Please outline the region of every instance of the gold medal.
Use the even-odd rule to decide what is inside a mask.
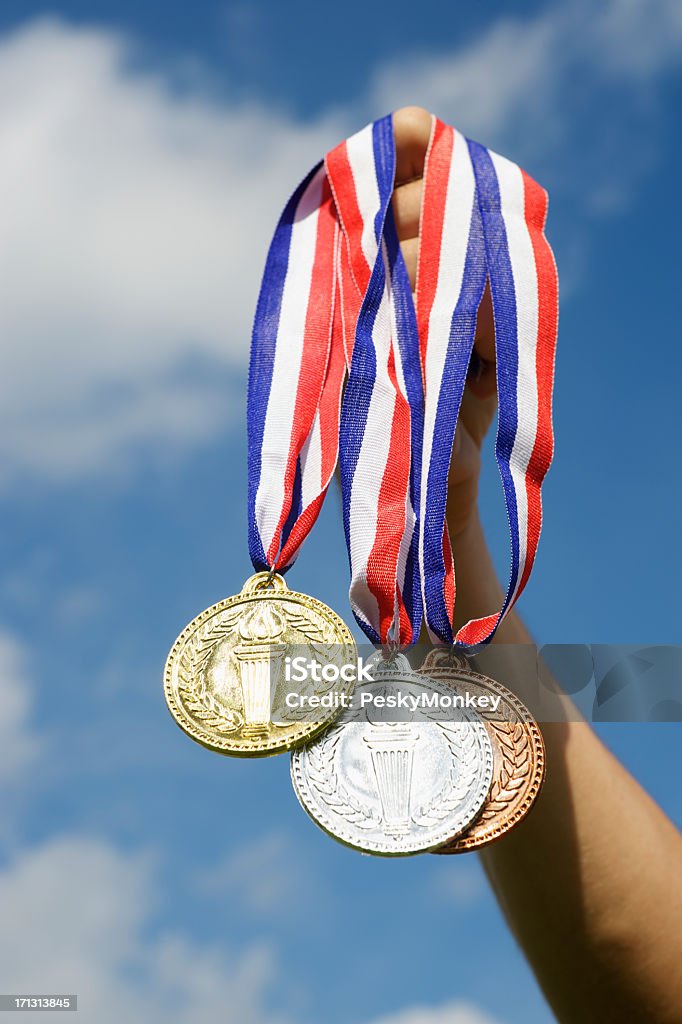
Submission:
[[[520,699],[499,683],[470,669],[465,661],[453,654],[451,649],[433,648],[418,671],[421,675],[445,682],[476,697],[499,698],[496,711],[477,708],[486,725],[493,748],[493,780],[481,813],[472,825],[456,839],[434,851],[440,854],[460,853],[482,847],[502,836],[524,818],[532,806],[542,786],[545,772],[545,751],[540,729],[529,711]]]
[[[232,756],[266,756],[287,751],[312,738],[334,720],[341,710],[335,700],[321,701],[333,688],[323,675],[325,665],[356,667],[357,655],[354,640],[347,626],[329,607],[314,598],[290,590],[282,576],[261,571],[248,579],[241,592],[206,609],[183,630],[170,651],[164,672],[164,690],[168,707],[178,725],[193,739],[212,750]],[[321,667],[321,672],[306,677],[304,689],[286,680],[288,668],[294,658],[307,656]],[[296,707],[308,707],[307,712],[292,711],[285,698],[294,689],[299,697]],[[333,684],[334,693],[353,691],[353,681]],[[333,669],[326,678],[339,678]]]

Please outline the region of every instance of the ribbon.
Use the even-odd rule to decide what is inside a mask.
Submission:
[[[247,408],[249,459],[249,546],[254,567],[285,572],[293,563],[320,510],[338,459],[341,474],[344,526],[351,570],[350,601],[357,621],[373,642],[408,644],[418,639],[423,611],[431,638],[468,645],[487,642],[526,584],[532,568],[541,526],[540,487],[552,457],[551,397],[557,322],[557,279],[552,255],[543,233],[548,198],[542,189],[517,167],[435,119],[426,160],[415,307],[391,212],[395,167],[395,146],[390,115],[373,123],[332,150],[303,180],[285,207],[270,246],[254,322]],[[496,329],[499,413],[496,455],[502,479],[511,532],[512,566],[505,603],[499,613],[470,622],[454,637],[455,571],[445,518],[448,473],[460,405],[473,345],[476,317],[487,277],[490,281]]]
[[[247,397],[249,549],[256,570],[282,569],[290,565],[318,514],[336,462],[338,426],[333,404],[338,409],[344,365],[332,356],[332,332],[336,282],[335,263],[337,224],[324,169],[321,163],[301,183],[288,202],[277,225],[266,262],[254,321]]]
[[[414,344],[410,344],[410,329],[416,341],[416,323],[402,300],[407,277],[390,210],[395,172],[395,147],[391,117],[384,117],[328,153],[325,162],[344,241],[351,286],[361,299],[340,422],[340,462],[345,532],[351,568],[350,602],[357,620],[372,642],[409,644],[418,638],[421,621],[421,598],[417,582],[415,498],[413,464],[417,454],[422,401],[421,374]],[[397,305],[392,289],[402,282]]]
[[[552,396],[558,321],[558,277],[553,254],[544,234],[548,203],[547,193],[517,165],[473,142],[468,142],[476,177],[494,314],[499,409],[496,457],[503,485],[512,542],[512,564],[507,592],[501,613],[470,622],[458,633],[457,640],[465,645],[487,641],[525,588],[536,556],[542,522],[541,486],[553,458]]]
[[[425,169],[417,295],[421,355],[425,381],[425,419],[422,479],[420,558],[425,616],[431,639],[468,646],[487,643],[522,592],[530,575],[537,549],[542,519],[541,486],[553,454],[551,411],[554,358],[558,321],[558,281],[553,256],[544,234],[548,195],[519,167],[434,119]],[[445,516],[448,473],[459,410],[473,345],[476,315],[487,277],[490,282],[494,316],[499,413],[495,452],[503,487],[511,537],[511,572],[501,611],[469,622],[454,636],[455,574]]]
[[[412,445],[421,443],[421,373],[417,351],[406,335],[417,336],[413,311],[403,299],[410,286],[389,208],[394,183],[395,151],[391,118],[387,116],[344,142],[306,177],[288,202],[276,229],[265,266],[252,337],[247,410],[249,462],[249,547],[254,568],[285,572],[293,563],[320,510],[338,458],[341,472],[345,528],[351,566],[350,601],[359,624],[373,641],[409,644],[418,638],[421,622],[421,597],[418,572],[416,492]],[[393,280],[399,280],[402,298],[394,299]],[[339,409],[343,382],[347,374],[343,407]]]
[[[416,293],[421,357],[425,384],[424,434],[420,518],[420,560],[422,589],[427,627],[432,638],[451,643],[455,598],[455,576],[451,545],[445,520],[448,476],[456,427],[474,340],[477,312],[483,293],[487,270],[475,178],[465,137],[435,118],[425,164]]]

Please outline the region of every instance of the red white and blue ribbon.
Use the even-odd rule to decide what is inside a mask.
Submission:
[[[405,332],[416,334],[407,275],[390,213],[396,153],[390,116],[360,131],[327,156],[326,170],[317,166],[295,191],[279,221],[266,264],[253,330],[247,414],[249,454],[249,544],[254,567],[284,571],[291,566],[320,509],[340,451],[344,521],[351,565],[350,601],[358,621],[372,641],[409,644],[418,638],[421,620],[416,521],[412,441],[421,444],[421,378],[417,347]],[[339,425],[339,404],[345,370],[349,373]]]
[[[455,598],[455,575],[451,546],[445,519],[448,478],[456,427],[474,340],[477,313],[485,284],[487,270],[475,177],[466,139],[452,128],[435,119],[425,163],[416,295],[425,398],[423,456],[420,513],[420,566],[426,624],[431,638],[451,643]]]
[[[416,328],[407,275],[393,224],[390,204],[395,177],[395,146],[390,116],[375,122],[328,154],[325,161],[344,240],[350,274],[361,300],[340,422],[340,462],[345,530],[351,569],[350,602],[357,621],[373,642],[413,643],[418,637],[422,619],[418,577],[414,463],[420,448],[422,392]]]
[[[536,552],[542,520],[541,486],[553,454],[551,403],[557,324],[558,283],[553,256],[543,233],[547,207],[547,194],[515,164],[488,151],[435,119],[425,169],[417,295],[420,340],[425,382],[425,415],[420,516],[420,558],[425,619],[432,639],[469,646],[487,643],[528,582]],[[494,313],[499,412],[496,455],[503,486],[510,528],[512,554],[510,578],[502,610],[468,623],[454,635],[455,573],[445,519],[448,474],[455,430],[473,343],[477,310],[487,276],[490,282]]]
[[[469,645],[487,641],[523,591],[530,576],[537,550],[542,522],[541,486],[553,456],[552,397],[555,352],[558,326],[558,278],[553,254],[544,234],[548,203],[547,193],[517,165],[474,142],[468,142],[476,179],[494,314],[498,397],[498,427],[495,450],[505,496],[512,543],[511,573],[502,611],[468,623],[457,635],[457,641]]]
[[[469,645],[487,642],[524,587],[532,570],[541,524],[540,488],[552,456],[551,397],[557,322],[557,279],[553,258],[543,233],[547,202],[546,193],[514,164],[468,140],[435,118],[425,169],[416,311],[391,214],[396,153],[390,116],[368,126],[333,150],[301,183],[282,214],[268,255],[254,325],[248,395],[249,488],[249,544],[255,568],[285,571],[293,563],[320,510],[338,458],[341,472],[345,530],[351,569],[350,601],[357,620],[373,642],[409,644],[418,638],[423,610],[431,638]],[[487,277],[490,281],[495,320],[499,410],[496,454],[504,489],[512,541],[512,568],[505,602],[501,611],[469,623],[454,636],[455,572],[445,518],[448,473],[457,420],[473,346],[476,316]]]
[[[336,260],[338,225],[324,168],[321,162],[295,190],[280,219],[268,254],[254,323],[247,402],[249,458],[249,544],[252,561],[257,570],[282,569],[291,564],[318,514],[336,463],[338,447],[338,413],[344,369],[343,355],[332,351],[332,335],[336,289]]]

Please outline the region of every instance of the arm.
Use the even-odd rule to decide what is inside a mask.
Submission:
[[[547,780],[530,815],[514,831],[482,852],[483,863],[503,911],[559,1021],[677,1024],[682,1020],[682,837],[662,812],[603,745],[586,722],[568,721],[542,725],[547,754]],[[458,620],[479,616],[501,606],[503,592],[496,578],[478,518],[475,514],[454,541],[458,586]],[[499,630],[501,643],[528,643],[530,637],[513,611]],[[513,678],[501,680],[514,689]]]
[[[525,953],[559,1021],[574,1024],[648,1022],[678,1024],[682,1021],[682,837],[661,811],[603,745],[585,722],[567,720],[542,726],[547,752],[547,780],[532,812],[512,833],[483,851],[483,863],[508,922]],[[456,626],[500,608],[503,598],[476,511],[481,444],[494,415],[496,385],[494,331],[490,298],[486,292],[479,313],[475,344],[477,360],[463,399],[450,473],[447,515],[457,570]],[[430,115],[418,108],[407,108],[393,115],[398,157],[394,212],[408,270],[414,287],[418,246],[422,172],[430,128]],[[496,641],[509,644],[531,642],[519,618],[512,612],[499,629]],[[513,668],[499,679],[514,690]]]

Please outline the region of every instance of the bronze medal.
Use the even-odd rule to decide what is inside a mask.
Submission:
[[[479,705],[476,710],[483,719],[493,747],[493,778],[489,793],[480,814],[473,824],[457,838],[434,851],[440,854],[461,853],[482,847],[501,837],[523,819],[533,805],[543,783],[545,771],[545,749],[540,729],[527,708],[514,694],[501,684],[470,669],[464,659],[458,657],[448,648],[433,648],[419,670],[420,674],[451,685],[478,697],[484,696],[501,698],[496,711],[486,710]]]

